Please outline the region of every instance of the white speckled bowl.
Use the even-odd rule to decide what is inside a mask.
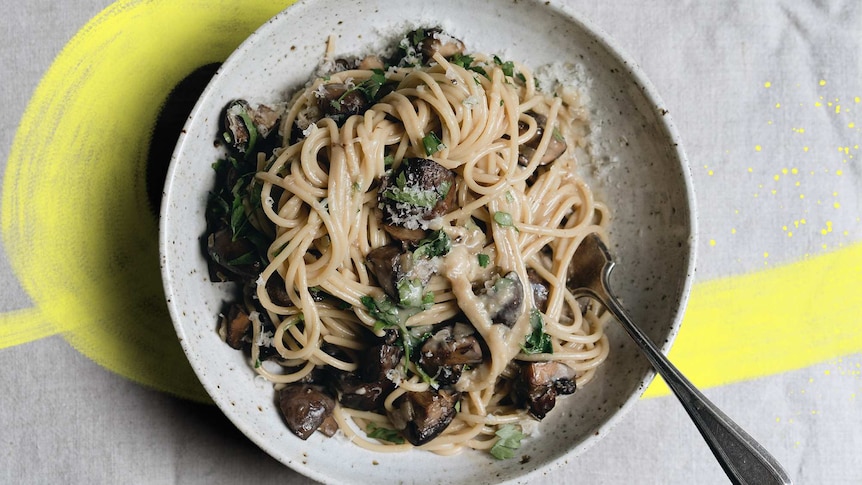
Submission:
[[[205,230],[204,212],[207,194],[213,183],[212,163],[220,155],[212,142],[218,132],[218,114],[230,99],[244,98],[254,102],[276,101],[305,82],[322,56],[328,34],[335,34],[337,54],[356,54],[382,47],[410,28],[437,24],[465,42],[471,51],[495,53],[536,67],[558,61],[578,64],[593,81],[590,88],[595,156],[601,164],[601,175],[594,183],[594,191],[613,208],[612,250],[618,262],[612,283],[633,317],[666,352],[680,324],[693,273],[695,225],[691,176],[678,136],[657,95],[637,66],[617,49],[607,36],[554,1],[468,1],[456,0],[399,2],[395,8],[382,1],[307,0],[299,2],[260,27],[222,66],[190,116],[168,173],[162,210],[160,247],[167,300],[183,349],[212,399],[242,432],[272,456],[309,477],[330,483],[490,483],[527,481],[549,467],[567,464],[610,430],[637,399],[654,375],[649,365],[617,324],[606,328],[612,343],[611,355],[593,382],[561,401],[540,426],[540,435],[524,441],[517,457],[530,456],[526,464],[517,459],[498,462],[485,453],[467,452],[449,458],[416,451],[406,454],[376,454],[316,432],[305,442],[290,434],[280,417],[271,387],[256,380],[243,355],[224,344],[216,334],[216,317],[226,296],[226,286],[210,284],[198,239]]]

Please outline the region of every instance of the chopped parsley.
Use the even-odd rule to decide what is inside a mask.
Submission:
[[[423,137],[423,143],[426,155],[430,156],[445,148],[446,147],[436,133],[432,132]]]
[[[369,422],[367,429],[367,437],[396,444],[404,444],[404,439],[397,430],[378,426],[374,422]]]
[[[504,62],[498,56],[494,55],[493,58],[494,62],[498,65],[506,76],[510,77],[514,77],[514,64],[512,61],[508,61]]]
[[[427,238],[421,240],[418,247],[414,250],[413,255],[414,259],[429,258],[446,255],[451,249],[451,240],[447,234],[441,230],[432,232]]]
[[[399,297],[399,305],[405,307],[422,307],[426,295],[423,292],[424,288],[421,281],[418,279],[411,279],[405,278],[397,282],[397,289]]]
[[[496,211],[493,217],[495,223],[502,227],[515,227],[512,215],[510,213],[501,211]]]
[[[355,87],[365,94],[366,98],[370,101],[376,100],[381,87],[385,84],[386,80],[384,71],[380,69],[372,69],[373,74],[367,79]]]
[[[521,440],[526,436],[513,425],[507,424],[498,429],[495,434],[499,438],[490,450],[490,454],[497,459],[502,460],[513,458],[516,450],[521,446]]]
[[[490,261],[490,256],[486,254],[481,253],[477,255],[479,265],[483,268],[487,267],[489,265]]]
[[[553,353],[550,335],[544,333],[544,322],[541,314],[538,309],[532,308],[530,316],[531,333],[527,335],[525,343],[521,345],[522,351],[528,354]]]

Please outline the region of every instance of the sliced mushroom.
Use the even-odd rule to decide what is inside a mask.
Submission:
[[[338,400],[340,404],[348,408],[365,411],[371,411],[382,409],[385,398],[394,390],[395,386],[393,382],[386,379],[374,382],[367,382],[352,373],[343,373],[335,382],[335,386],[338,392]]]
[[[405,252],[399,245],[388,245],[376,248],[369,252],[366,257],[367,267],[376,278],[380,287],[393,299],[397,299],[397,284],[404,276],[404,272],[402,268],[405,259],[410,260],[409,253]]]
[[[340,124],[350,116],[362,113],[370,106],[362,90],[352,88],[345,83],[329,83],[321,86],[321,92],[318,98],[318,107],[325,117],[333,119],[336,123]]]
[[[425,236],[430,221],[448,212],[455,202],[455,173],[430,159],[414,158],[405,160],[392,173],[382,179],[378,194],[378,199],[382,207],[384,228],[391,236],[403,241],[418,241]]]
[[[557,396],[575,393],[576,387],[574,370],[562,363],[550,361],[551,362],[526,362],[521,364],[519,374],[514,384],[515,401],[526,406],[532,416],[541,421],[555,405]]]
[[[288,385],[281,390],[279,396],[279,403],[280,409],[289,429],[300,438],[305,440],[330,417],[335,406],[335,400],[319,387],[312,384],[296,383]]]
[[[537,309],[543,312],[547,310],[547,302],[550,290],[547,282],[532,268],[528,268],[527,273],[530,285],[532,290],[534,303]]]
[[[251,262],[245,257],[257,250],[251,241],[245,238],[234,238],[231,229],[225,225],[216,229],[206,237],[206,250],[210,259],[216,266],[210,268],[210,276],[216,281],[244,281],[257,278],[263,268],[259,260],[256,256]]]
[[[265,285],[266,291],[273,303],[280,306],[294,306],[293,302],[290,299],[285,286],[285,282],[279,273],[274,272],[266,282]]]
[[[257,108],[250,111],[254,123],[259,133],[262,137],[267,138],[279,121],[285,110],[285,105],[278,105],[274,107],[266,105],[258,105]]]
[[[272,106],[262,105],[252,108],[247,101],[240,99],[231,102],[226,108],[224,117],[225,141],[229,143],[232,148],[240,153],[245,153],[255,148],[258,138],[267,138],[277,124],[285,109],[285,105],[278,105]]]
[[[526,114],[536,119],[537,129],[535,133],[532,137],[519,147],[518,163],[523,166],[527,166],[532,158],[534,156],[543,136],[545,127],[547,123],[547,117],[528,110]],[[565,139],[554,129],[546,150],[539,162],[539,165],[547,165],[561,156],[565,151],[567,147]],[[519,134],[523,135],[528,127],[527,122],[519,121]]]
[[[228,312],[222,319],[222,323],[225,333],[225,340],[228,345],[235,349],[242,349],[251,334],[251,321],[248,314],[241,305],[235,303],[230,305]]]
[[[403,356],[403,349],[398,346],[384,343],[370,348],[367,352],[363,353],[360,369],[361,374],[367,381],[375,381],[388,380],[387,376],[389,372],[398,366]]]
[[[248,103],[243,100],[237,100],[230,103],[225,111],[224,120],[224,127],[226,130],[225,140],[237,151],[241,153],[245,153],[249,147],[252,136],[255,135],[252,131],[254,129],[252,120],[248,113]]]
[[[438,331],[422,344],[419,354],[419,365],[442,386],[455,384],[459,379],[465,366],[483,363],[483,354],[481,346],[477,338],[460,329],[468,326],[461,324],[447,326]]]
[[[516,322],[523,312],[524,288],[518,275],[513,271],[502,277],[498,277],[489,284],[479,296],[494,324],[502,324],[511,328]]]
[[[463,54],[465,47],[462,41],[445,33],[439,28],[433,28],[424,30],[424,36],[418,46],[418,50],[422,53],[423,63],[427,63],[432,59],[434,54],[438,53],[445,58],[451,57],[457,54]]]
[[[421,291],[436,271],[436,267],[426,259],[414,258],[413,253],[404,250],[399,243],[376,248],[368,253],[366,260],[369,269],[376,279],[381,288],[396,302],[403,304],[412,303],[404,300],[412,297],[409,293],[418,291],[421,299]]]
[[[361,354],[358,372],[337,372],[334,376],[334,385],[338,393],[338,400],[344,406],[349,408],[367,411],[383,410],[383,400],[395,389],[395,383],[387,377],[388,372],[398,366],[403,355],[403,350],[397,346],[383,343],[372,347]]]
[[[388,415],[396,429],[400,430],[407,440],[417,447],[432,440],[445,430],[453,420],[456,414],[455,407],[460,398],[460,393],[446,390],[429,390],[422,392],[415,392],[409,391],[394,401],[393,410],[389,411]]]
[[[385,69],[385,65],[383,60],[379,57],[374,55],[370,55],[363,58],[358,64],[358,68],[362,70]]]

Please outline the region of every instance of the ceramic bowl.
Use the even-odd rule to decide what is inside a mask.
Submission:
[[[568,64],[590,95],[592,158],[586,173],[598,198],[607,201],[613,213],[611,249],[618,263],[611,282],[633,317],[665,352],[670,346],[680,324],[694,270],[695,222],[690,172],[678,136],[658,96],[636,64],[626,57],[605,34],[554,0],[399,2],[395,8],[389,2],[324,0],[299,1],[266,23],[236,50],[222,66],[191,113],[172,160],[163,197],[160,244],[166,296],[181,344],[204,387],[227,417],[255,443],[278,460],[315,480],[332,483],[491,483],[527,481],[548,468],[569,463],[608,432],[635,402],[655,375],[646,360],[617,324],[611,322],[606,330],[612,344],[611,356],[600,368],[594,381],[561,401],[540,425],[538,434],[524,441],[516,459],[499,461],[482,452],[465,452],[449,458],[415,450],[406,453],[384,454],[366,451],[337,436],[329,439],[317,432],[304,442],[289,432],[279,414],[271,386],[258,380],[242,354],[228,347],[216,334],[216,317],[229,293],[228,286],[210,283],[199,240],[205,229],[204,209],[214,178],[211,165],[220,155],[214,144],[221,110],[231,99],[244,98],[256,104],[277,101],[305,83],[323,56],[328,36],[332,33],[338,55],[377,52],[414,27],[438,25],[464,41],[470,51],[496,53],[535,68],[557,62]]]

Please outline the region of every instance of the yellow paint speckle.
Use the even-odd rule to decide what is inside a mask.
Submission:
[[[713,239],[712,238],[709,242],[710,246],[714,246],[716,245],[716,241]]]
[[[731,230],[731,234],[736,234],[736,232],[737,232],[735,228],[732,228]]]
[[[827,375],[831,375],[831,371],[827,369],[828,370],[824,370],[824,375],[829,376]]]
[[[776,103],[775,107],[778,108],[782,107],[781,106],[781,105],[780,103]]]
[[[764,252],[763,255],[764,258],[768,258],[769,257],[769,253],[768,252]]]
[[[753,169],[754,168],[750,167],[747,169],[749,173],[753,173]]]
[[[835,209],[839,209],[840,208],[840,204],[839,202],[835,202],[833,205],[833,206]]]
[[[782,229],[783,231],[787,231],[788,230],[788,226],[784,225],[786,226],[782,226]]]
[[[805,197],[805,195],[804,194],[800,194],[799,197],[800,199],[804,199]]]
[[[820,102],[815,102],[815,107],[822,107],[822,103]]]
[[[843,171],[839,169],[839,170],[836,171],[836,175],[840,176],[843,175]]]
[[[792,168],[791,171],[791,173],[795,175],[796,174],[798,174],[798,169],[796,168]]]
[[[857,97],[854,98],[855,103],[860,103],[860,101],[862,101],[862,99],[859,99],[861,98],[857,96]]]
[[[805,129],[803,128],[793,128],[793,130],[794,132],[802,134],[805,133]]]
[[[804,152],[808,152],[809,151],[809,147],[808,146],[804,146],[803,149]]]
[[[787,168],[784,168],[780,171],[785,175],[789,173],[787,172],[789,172]]]
[[[709,176],[715,175],[714,174],[713,170],[710,170],[707,172]]]
[[[826,80],[821,79],[819,83],[820,86],[825,86],[826,84]]]
[[[855,124],[854,122],[850,122],[849,124],[848,122],[848,128],[855,128]]]
[[[788,237],[792,237],[793,236],[793,232],[791,231],[790,230],[787,234]]]
[[[836,105],[835,108],[835,114],[840,113],[841,109],[841,106],[840,105]]]
[[[755,151],[760,152],[762,149],[761,145],[756,145],[755,147]]]
[[[774,180],[778,181],[780,179],[780,175],[779,174],[775,174],[777,175],[774,175]]]
[[[796,181],[798,182],[795,182],[795,186],[797,186],[797,187],[801,186],[801,182],[800,181]]]
[[[770,88],[771,86],[771,82],[768,81],[764,83],[764,87],[766,88]]]

